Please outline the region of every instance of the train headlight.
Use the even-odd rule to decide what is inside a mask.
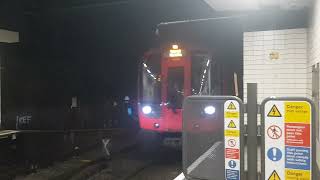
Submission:
[[[211,106],[206,106],[204,110],[205,113],[209,115],[210,115],[214,114],[216,110],[215,107]]]
[[[142,111],[145,115],[146,113],[146,115],[151,113],[152,111],[152,110],[151,106],[145,105],[147,106],[143,106]]]

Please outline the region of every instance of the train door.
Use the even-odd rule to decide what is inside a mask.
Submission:
[[[170,50],[169,55],[164,56],[162,63],[162,77],[163,81],[162,92],[162,102],[165,102],[166,106],[163,110],[163,115],[166,122],[167,127],[166,128],[170,131],[174,131],[181,130],[182,124],[182,107],[183,99],[191,94],[191,64],[190,57],[182,52],[184,51],[180,49],[176,46],[173,46],[173,49]]]

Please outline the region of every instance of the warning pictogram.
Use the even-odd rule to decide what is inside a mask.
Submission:
[[[231,147],[235,147],[237,144],[236,140],[234,139],[229,139],[228,141],[228,145]]]
[[[231,168],[235,168],[237,165],[236,161],[232,160],[231,159],[228,163],[229,167]]]
[[[228,128],[236,128],[236,126],[233,120],[231,120],[228,126]]]
[[[229,110],[236,110],[236,107],[232,101],[227,108]]]
[[[274,147],[270,148],[267,152],[267,156],[269,159],[270,160],[275,162],[281,160],[283,156],[281,150],[279,148]]]
[[[269,180],[281,180],[281,179],[276,171],[274,170],[268,179]]]
[[[279,139],[282,135],[282,131],[280,127],[275,125],[270,126],[267,130],[267,133],[270,138],[273,139]]]
[[[270,117],[282,117],[281,113],[280,112],[276,106],[277,105],[273,105],[270,111],[267,116]]]

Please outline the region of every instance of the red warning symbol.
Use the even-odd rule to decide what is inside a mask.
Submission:
[[[237,144],[236,140],[234,139],[229,139],[228,141],[228,145],[231,147],[235,147]]]
[[[280,127],[275,125],[270,126],[267,130],[267,133],[270,138],[273,139],[279,139],[282,135],[282,131]]]

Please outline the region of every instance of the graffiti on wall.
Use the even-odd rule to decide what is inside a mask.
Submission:
[[[29,127],[32,120],[32,114],[30,113],[21,113],[21,114],[16,116],[16,129],[25,129]]]

